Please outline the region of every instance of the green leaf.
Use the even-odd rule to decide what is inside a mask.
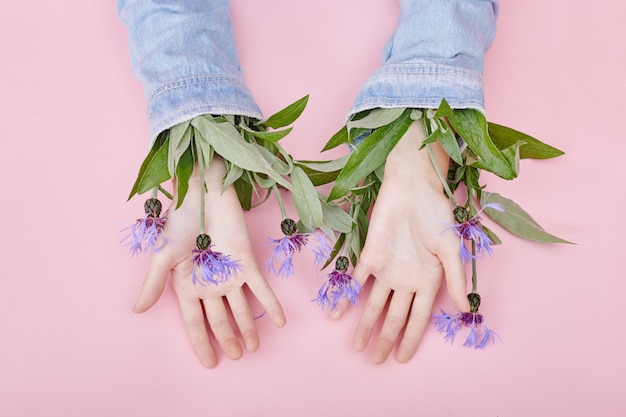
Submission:
[[[266,130],[265,132],[252,129],[246,126],[240,125],[242,129],[252,134],[254,137],[272,142],[277,142],[286,136],[291,132],[293,128],[289,128],[281,130],[268,132]]]
[[[403,114],[406,108],[375,108],[366,116],[357,120],[349,120],[346,125],[347,130],[350,134],[352,130],[357,128],[369,130],[378,128],[390,124]],[[350,137],[354,137],[351,134]]]
[[[251,184],[243,179],[243,177],[241,177],[233,183],[234,187],[238,197],[240,203],[243,210],[248,211],[251,209],[252,203],[252,194],[253,188]]]
[[[191,141],[191,129],[189,128],[190,122],[186,121],[170,128],[169,140],[168,169],[171,176],[175,175],[177,163],[189,146]]]
[[[292,166],[282,160],[264,147],[255,143],[251,144],[256,147],[258,152],[260,153],[270,167],[274,170],[279,174],[284,175],[289,175],[292,170]]]
[[[455,110],[452,115],[448,117],[450,123],[455,130],[465,141],[471,150],[482,159],[482,168],[488,170],[505,179],[512,179],[516,177],[514,169],[489,137],[487,130],[487,123],[483,114],[474,109],[464,109],[460,110]]]
[[[485,213],[497,223],[512,233],[520,237],[538,242],[549,243],[572,243],[546,232],[535,220],[516,203],[496,193],[488,193],[486,192],[482,194],[481,203],[483,207],[489,203],[499,203],[504,209],[504,213],[491,208],[485,208]]]
[[[442,100],[436,111],[434,115],[435,118],[446,118],[452,116],[453,112],[453,110],[449,105],[445,99],[442,99]]]
[[[309,96],[307,95],[271,116],[267,120],[257,123],[264,126],[275,129],[287,126],[293,123],[303,112],[307,104]]]
[[[459,146],[455,136],[453,132],[449,128],[445,133],[441,134],[438,139],[440,143],[450,158],[459,165],[463,165],[463,160]]]
[[[149,151],[147,156],[143,160],[139,170],[137,178],[133,186],[129,195],[128,200],[129,200],[137,193],[140,180],[145,174],[147,168],[151,161],[162,146],[167,145],[166,141],[169,135],[169,131],[167,130],[160,133],[155,140]]]
[[[227,174],[224,179],[224,182],[222,186],[222,192],[223,192],[242,176],[244,170],[234,164],[228,163],[227,166]]]
[[[488,125],[488,131],[491,138],[499,149],[504,149],[518,142],[524,142],[524,144],[520,149],[520,158],[523,159],[529,158],[534,159],[547,159],[557,157],[564,154],[564,152],[538,140],[526,134],[508,127],[489,122]]]
[[[191,146],[185,151],[181,156],[176,166],[176,176],[177,200],[176,209],[180,207],[185,197],[189,187],[189,180],[192,174],[194,165],[194,160]]]
[[[324,147],[321,152],[327,151],[343,144],[348,143],[348,131],[346,126],[343,126],[338,132],[334,134]]]
[[[351,216],[347,213],[340,207],[334,204],[322,203],[323,218],[325,223],[327,224],[334,230],[341,233],[349,233],[352,229],[354,223]]]
[[[246,141],[232,124],[228,123],[215,123],[212,119],[202,116],[192,119],[192,123],[196,127],[201,136],[214,148],[217,153],[230,162],[248,171],[261,173],[266,175],[286,189],[291,190],[291,185],[278,173],[273,169],[261,154],[256,146]]]
[[[331,201],[342,197],[348,194],[351,189],[355,188],[360,181],[377,168],[386,160],[387,156],[402,136],[407,130],[412,121],[410,118],[410,110],[407,110],[397,119],[392,123],[386,126],[379,128],[357,145],[355,150],[351,154],[345,166],[337,178],[328,198]]]
[[[168,156],[168,139],[166,139],[160,146],[155,143],[153,150],[156,149],[156,151],[150,152],[142,164],[139,174],[129,196],[129,200],[134,194],[141,194],[154,188],[171,178],[171,177],[167,168]]]
[[[291,181],[293,187],[292,194],[294,205],[302,222],[309,227],[316,228],[321,226],[323,221],[323,215],[322,206],[314,186],[302,169],[296,166],[290,175]]]
[[[337,239],[337,240],[329,256],[329,258],[322,267],[321,269],[324,269],[331,264],[334,259],[335,259],[340,252],[343,246],[346,239],[346,234],[342,233],[341,233]]]
[[[493,231],[483,224],[481,224],[481,226],[486,235],[488,236],[491,241],[493,245],[499,245],[503,242],[501,240]]]

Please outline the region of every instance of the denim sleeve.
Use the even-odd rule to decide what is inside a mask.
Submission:
[[[252,95],[244,83],[235,45],[228,0],[117,0],[118,15],[128,29],[130,54],[133,71],[144,87],[151,138],[155,138],[160,132],[172,126],[202,114],[237,114],[261,119],[262,115]]]
[[[384,48],[381,67],[372,74],[360,90],[350,115],[372,108],[410,107],[415,108],[436,108],[444,97],[453,108],[474,108],[484,113],[484,103],[482,78],[484,54],[492,44],[495,34],[498,0],[400,0],[401,12],[396,30]]]

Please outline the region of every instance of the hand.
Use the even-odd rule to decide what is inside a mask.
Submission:
[[[367,238],[362,252],[354,271],[353,276],[362,286],[371,274],[375,279],[362,316],[353,338],[353,348],[357,351],[365,350],[376,322],[380,317],[389,298],[390,300],[381,331],[373,351],[372,361],[379,364],[387,359],[403,328],[404,332],[396,353],[396,359],[400,362],[407,362],[415,353],[423,333],[430,320],[432,306],[445,272],[448,292],[456,306],[463,311],[469,311],[469,304],[466,297],[466,279],[464,269],[459,255],[460,241],[449,225],[454,223],[451,205],[443,193],[443,189],[426,149],[418,150],[424,136],[419,123],[414,122],[389,155],[381,188],[372,212]],[[449,158],[438,144],[432,144],[432,148],[440,169],[446,175]],[[332,319],[339,319],[348,307],[345,299],[331,315]]]
[[[210,342],[205,322],[205,314],[211,331],[226,355],[232,359],[239,359],[243,354],[243,349],[228,318],[224,300],[226,300],[234,318],[247,351],[252,352],[259,348],[259,339],[251,310],[242,287],[247,286],[260,302],[275,325],[281,327],[285,325],[285,317],[281,306],[270,287],[261,274],[254,258],[242,209],[232,185],[223,194],[221,191],[225,170],[222,160],[216,156],[204,174],[207,190],[205,197],[205,221],[207,230],[216,251],[222,252],[241,262],[243,270],[224,283],[217,285],[209,284],[205,286],[192,283],[193,259],[192,251],[195,247],[196,238],[200,233],[200,180],[197,166],[189,182],[189,190],[182,205],[177,210],[172,203],[162,238],[168,239],[161,250],[153,255],[150,268],[133,311],[139,313],[146,311],[155,304],[163,292],[168,275],[171,271],[175,291],[178,297],[185,328],[196,354],[204,366],[211,369],[217,365],[216,354]]]

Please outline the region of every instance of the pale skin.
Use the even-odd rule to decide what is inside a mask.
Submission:
[[[418,149],[425,136],[418,123],[414,123],[388,156],[383,183],[371,217],[367,240],[352,276],[362,285],[371,277],[374,282],[368,299],[359,301],[365,307],[351,344],[356,351],[365,351],[378,320],[383,319],[382,329],[374,345],[371,360],[378,364],[385,362],[397,343],[396,360],[406,363],[413,357],[430,318],[434,300],[445,275],[449,295],[459,310],[470,311],[466,295],[466,276],[459,254],[460,240],[449,227],[454,223],[451,204],[443,193],[442,186],[427,151]],[[243,287],[247,286],[265,308],[268,316],[276,326],[284,326],[285,318],[281,305],[260,272],[253,254],[243,212],[232,186],[222,193],[221,187],[225,172],[224,164],[217,156],[205,173],[207,189],[205,196],[205,213],[206,231],[211,237],[215,249],[241,261],[244,270],[224,284],[202,286],[192,284],[192,250],[199,232],[200,182],[197,168],[190,181],[189,191],[182,206],[175,211],[171,206],[163,235],[169,242],[162,250],[153,255],[150,268],[133,311],[140,313],[152,307],[161,296],[170,272],[179,301],[184,325],[196,355],[204,366],[211,368],[217,366],[217,356],[209,338],[210,331],[227,357],[238,360],[245,350],[253,352],[259,348],[259,338]],[[438,165],[444,174],[447,170],[448,158],[442,148],[434,144],[432,148]],[[339,320],[349,306],[344,300],[330,316]],[[236,329],[228,319],[227,308],[233,313]]]
[[[222,193],[222,184],[225,173],[223,161],[216,156],[204,173],[207,190],[205,194],[205,232],[211,236],[214,250],[230,255],[241,263],[244,270],[220,285],[204,285],[192,283],[193,260],[192,251],[195,247],[195,241],[200,232],[200,182],[199,169],[195,169],[189,184],[189,190],[182,205],[177,209],[170,207],[168,219],[163,235],[168,241],[160,252],[153,254],[149,270],[133,310],[139,314],[152,307],[160,298],[170,273],[179,302],[184,326],[197,357],[206,368],[213,368],[218,364],[217,356],[209,336],[209,329],[226,356],[234,360],[241,358],[244,351],[253,352],[259,348],[259,338],[249,303],[244,292],[244,286],[259,300],[272,322],[280,328],[286,323],[282,307],[258,268],[252,249],[242,208],[232,186]],[[232,313],[236,326],[232,325],[228,318],[227,307]]]
[[[442,186],[426,149],[418,150],[425,136],[419,124],[414,122],[388,156],[382,186],[372,213],[366,242],[352,276],[362,285],[372,276],[374,282],[368,299],[359,301],[364,305],[362,316],[354,334],[352,346],[355,351],[364,351],[372,337],[373,329],[382,315],[383,325],[372,352],[371,360],[378,364],[384,363],[397,343],[396,358],[401,363],[409,361],[415,353],[424,332],[429,322],[434,301],[444,275],[450,297],[460,311],[469,311],[469,304],[466,297],[466,278],[459,252],[460,242],[458,236],[449,228],[454,222],[450,202],[444,195]],[[447,174],[448,156],[438,144],[432,144],[433,153],[443,175]],[[330,317],[338,321],[349,306],[344,299]]]

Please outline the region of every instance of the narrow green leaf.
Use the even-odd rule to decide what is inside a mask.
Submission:
[[[189,146],[191,139],[191,129],[189,128],[190,122],[186,121],[170,128],[169,141],[168,164],[168,169],[172,177],[176,171],[176,165]]]
[[[293,103],[271,116],[267,120],[257,123],[264,126],[275,129],[287,126],[293,123],[303,112],[308,102],[309,96],[307,95]]]
[[[357,120],[349,120],[346,125],[346,126],[351,138],[355,136],[350,134],[353,129],[357,128],[370,130],[371,129],[376,129],[380,127],[388,125],[394,121],[404,113],[405,108],[375,108],[366,116]]]
[[[325,145],[321,152],[327,151],[343,144],[348,143],[348,131],[346,126],[344,125],[338,132],[334,134],[331,138]]]
[[[538,140],[526,134],[508,127],[489,122],[488,125],[488,131],[491,138],[499,149],[504,149],[518,142],[524,142],[524,144],[520,149],[520,158],[523,159],[529,158],[534,159],[547,159],[557,157],[564,154],[564,152]]]
[[[141,194],[154,188],[171,178],[171,177],[167,168],[168,152],[167,139],[165,142],[150,159],[147,163],[145,169],[142,174],[138,177],[135,185],[133,188],[134,191],[129,198],[135,193]]]
[[[490,138],[487,131],[487,123],[483,114],[474,109],[463,109],[461,110],[455,110],[452,115],[448,117],[449,122],[455,130],[465,141],[471,150],[482,159],[482,167],[505,179],[511,179],[515,178],[515,171]]]
[[[276,181],[272,178],[268,177],[263,174],[255,172],[251,172],[247,171],[252,175],[255,183],[260,187],[264,189],[268,189],[273,187],[276,183]]]
[[[234,164],[228,163],[227,174],[224,179],[224,182],[222,186],[222,192],[223,192],[242,176],[244,170]]]
[[[442,99],[442,100],[436,111],[434,115],[435,118],[445,118],[449,117],[453,114],[453,110],[449,105],[445,99]]]
[[[290,175],[292,186],[292,196],[295,207],[302,222],[306,225],[313,228],[320,227],[323,221],[323,215],[322,206],[314,186],[302,169],[296,166]]]
[[[342,169],[345,165],[351,154],[348,154],[344,156],[337,159],[331,160],[322,161],[304,160],[300,160],[294,161],[295,165],[302,167],[306,167],[313,170],[321,172],[333,172]]]
[[[264,147],[260,145],[253,143],[252,145],[256,147],[258,152],[260,153],[270,167],[274,170],[279,174],[284,175],[289,175],[292,169],[289,164],[283,161]]]
[[[292,130],[294,128],[289,128],[281,130],[273,131],[261,131],[250,129],[249,127],[240,125],[239,127],[248,132],[255,137],[260,139],[265,140],[272,142],[277,142],[288,135]]]
[[[357,145],[355,150],[351,154],[345,166],[337,178],[328,198],[331,201],[342,197],[348,194],[351,189],[355,188],[360,181],[377,168],[386,160],[387,156],[402,136],[407,130],[412,121],[410,118],[410,110],[406,110],[405,113],[389,125],[379,128]]]
[[[337,257],[341,250],[343,246],[346,239],[346,234],[342,233],[341,233],[337,239],[337,240],[329,256],[329,258],[322,267],[321,269],[324,269],[329,266],[336,257]]]
[[[252,194],[253,188],[251,184],[241,177],[235,181],[233,185],[237,194],[240,203],[243,210],[248,211],[251,209],[252,203]]]
[[[169,131],[167,130],[158,135],[150,149],[147,156],[143,160],[139,170],[138,175],[129,195],[128,200],[129,200],[137,193],[140,180],[145,174],[146,169],[150,163],[162,146],[167,145],[167,140],[169,136]]]
[[[455,136],[453,132],[449,128],[445,133],[441,134],[438,139],[440,143],[450,158],[459,165],[463,165],[463,160],[459,146]]]
[[[322,203],[323,218],[325,223],[327,224],[334,230],[341,233],[349,233],[352,229],[354,223],[351,216],[347,213],[340,207],[336,205],[332,204]]]
[[[516,203],[496,193],[488,193],[486,192],[482,194],[481,203],[483,207],[489,203],[499,203],[504,209],[504,213],[491,208],[486,208],[485,213],[497,223],[512,233],[520,237],[538,242],[551,243],[572,243],[546,232],[533,218]]]
[[[179,208],[185,197],[189,187],[189,180],[192,174],[194,165],[194,160],[191,147],[188,147],[186,151],[181,156],[176,166],[176,176],[177,198],[176,208]]]

